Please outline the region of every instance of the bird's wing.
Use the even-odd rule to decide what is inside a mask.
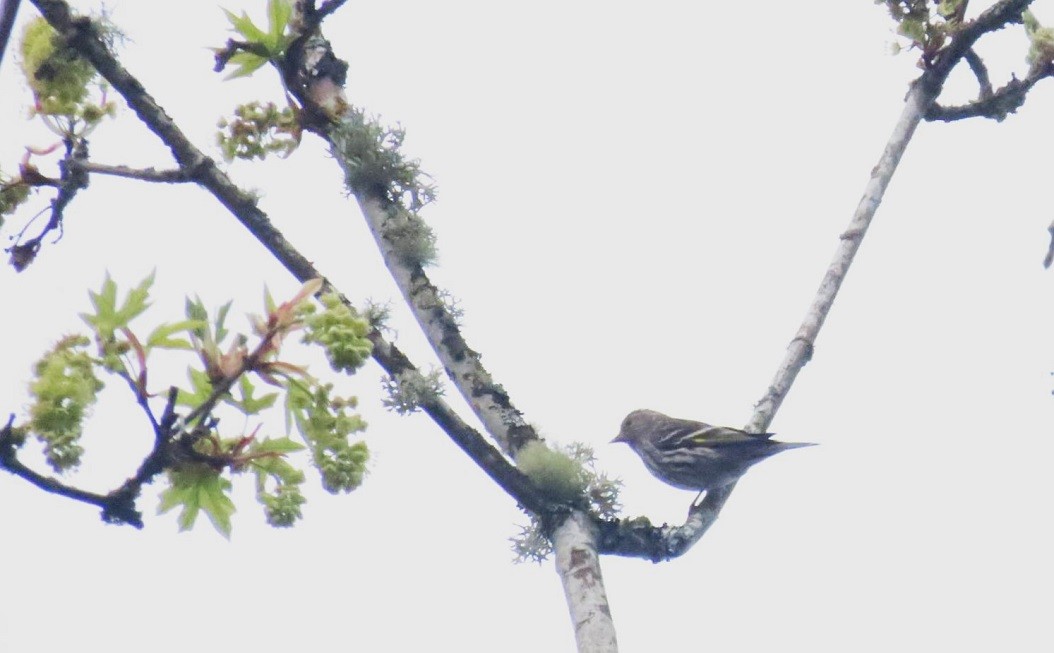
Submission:
[[[672,418],[667,418],[664,422],[656,428],[654,432],[657,437],[657,444],[663,445],[680,446],[691,445],[697,436],[715,427],[705,423],[691,420]]]
[[[715,426],[698,421],[674,418],[667,418],[656,431],[657,438],[655,444],[658,448],[670,450],[681,448],[690,448],[702,445],[710,447],[731,446],[757,444],[772,437],[773,433],[763,433],[757,434],[730,427]]]
[[[732,446],[751,444],[757,444],[761,441],[765,441],[772,437],[773,433],[751,433],[730,427],[710,426],[696,432],[690,436],[694,443],[711,447]]]

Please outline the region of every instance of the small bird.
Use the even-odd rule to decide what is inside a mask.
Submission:
[[[634,410],[623,420],[619,434],[611,442],[625,442],[642,460],[650,472],[665,483],[675,487],[699,492],[692,506],[705,491],[725,486],[736,481],[753,465],[777,453],[790,449],[814,445],[814,443],[788,443],[771,440],[772,433],[751,433],[735,428],[715,426],[691,420],[673,418],[652,410]]]

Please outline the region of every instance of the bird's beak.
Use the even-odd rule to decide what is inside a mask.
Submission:
[[[626,440],[621,432],[615,438],[610,441],[610,443],[615,443],[626,442]]]

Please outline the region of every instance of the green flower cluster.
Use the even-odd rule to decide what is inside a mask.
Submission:
[[[254,442],[245,456],[249,461],[248,466],[256,476],[257,500],[263,505],[267,522],[273,527],[290,527],[302,517],[300,506],[306,502],[301,492],[300,486],[305,479],[304,473],[290,464],[285,455],[305,448],[287,438],[279,438]],[[273,479],[277,486],[273,491],[267,491],[268,481]]]
[[[874,0],[875,4],[885,5],[893,19],[897,24],[897,33],[911,41],[910,47],[917,48],[922,51],[924,60],[928,61],[946,42],[948,38],[961,26],[968,0]],[[895,51],[901,50],[901,46],[896,46]]]
[[[364,364],[372,352],[372,342],[366,337],[370,330],[369,322],[357,315],[355,311],[343,303],[337,295],[330,293],[319,298],[325,308],[321,313],[315,313],[314,305],[305,303],[303,307],[306,330],[302,342],[320,344],[325,350],[328,361],[334,370],[340,372],[352,373]]]
[[[89,125],[95,125],[106,115],[114,115],[117,106],[113,101],[100,104],[91,102],[87,99],[89,88],[97,79],[96,71],[88,61],[80,57],[74,49],[66,45],[61,37],[43,18],[39,17],[29,22],[24,29],[21,46],[23,72],[35,96],[35,112],[47,116],[58,116],[82,120]]]
[[[44,18],[40,17],[28,23],[24,29],[22,43],[22,67],[28,82],[36,97],[39,112],[48,115],[76,116],[87,95],[88,87],[95,77],[95,70],[87,61],[79,57],[73,49],[65,46],[57,33]]]
[[[323,486],[329,493],[349,492],[355,489],[362,483],[369,454],[366,444],[361,441],[349,444],[348,435],[365,430],[367,424],[359,415],[348,412],[357,405],[357,399],[350,398],[331,397],[332,384],[319,385],[309,388],[298,383],[290,383],[287,395],[287,407],[311,453],[314,464],[321,474]]]
[[[275,527],[289,527],[302,517],[300,506],[306,501],[297,485],[282,484],[278,486],[274,493],[260,493],[259,498],[264,507],[267,523]]]
[[[85,336],[68,336],[60,341],[35,364],[34,369],[35,380],[29,385],[34,401],[30,408],[31,428],[44,445],[47,462],[58,473],[79,465],[83,449],[78,443],[83,429],[82,424],[103,385],[94,374],[92,357],[83,349],[91,343]]]
[[[283,157],[289,156],[300,144],[301,130],[293,110],[288,107],[279,110],[274,103],[261,104],[256,101],[236,106],[233,119],[223,118],[216,124],[221,131],[217,134],[217,142],[226,160],[231,161],[236,158],[248,160],[257,159],[264,160],[270,153],[277,153]]]

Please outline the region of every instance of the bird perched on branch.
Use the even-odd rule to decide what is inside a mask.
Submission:
[[[772,433],[751,433],[735,428],[715,426],[697,421],[673,418],[652,410],[634,410],[623,420],[619,434],[611,442],[625,442],[642,460],[650,472],[665,483],[675,487],[699,492],[693,505],[705,491],[725,486],[738,480],[751,466],[781,451],[813,445],[813,443],[788,443],[771,440]]]

